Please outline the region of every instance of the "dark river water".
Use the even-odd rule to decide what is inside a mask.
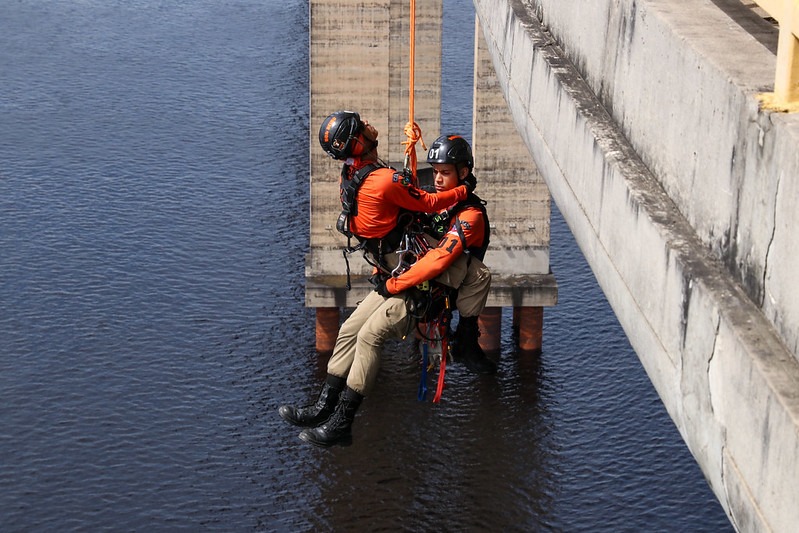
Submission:
[[[452,366],[441,405],[416,401],[418,374],[406,344],[389,344],[375,393],[366,400],[355,423],[353,447],[323,450],[304,445],[276,413],[281,402],[308,400],[320,386],[326,363],[314,353],[314,313],[304,307],[304,255],[308,246],[308,0],[0,0],[0,531],[398,531],[729,531],[731,526],[659,400],[559,214],[552,214],[552,265],[560,285],[560,305],[546,310],[542,358],[516,356],[506,311],[499,374],[480,378]],[[445,1],[444,129],[469,133],[471,96],[472,7],[466,0]]]

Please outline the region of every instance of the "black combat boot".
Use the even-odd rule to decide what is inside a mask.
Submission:
[[[455,334],[455,342],[453,348],[453,359],[457,362],[462,362],[470,371],[480,374],[492,374],[496,372],[497,367],[495,363],[489,359],[479,345],[478,341],[479,333],[477,321],[478,317],[465,317],[461,316],[459,321],[458,328]]]
[[[284,405],[279,408],[279,414],[283,419],[296,426],[307,427],[314,427],[327,420],[334,411],[338,401],[340,393],[344,388],[346,383],[346,379],[328,374],[325,385],[323,387],[315,404],[299,408],[289,405]]]
[[[334,412],[327,421],[317,427],[303,430],[298,437],[303,440],[317,446],[327,447],[335,444],[348,445],[352,443],[351,426],[362,400],[363,396],[347,386],[341,394],[339,401]]]

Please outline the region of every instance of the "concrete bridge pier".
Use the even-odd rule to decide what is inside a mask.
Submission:
[[[310,190],[310,248],[306,258],[306,306],[316,308],[317,352],[328,353],[333,350],[342,308],[353,308],[372,288],[367,281],[372,269],[356,254],[349,258],[352,289],[346,290],[345,264],[341,252],[347,240],[335,230],[335,221],[340,211],[338,187],[340,163],[328,158],[318,146],[317,131],[325,115],[342,108],[357,111],[380,131],[380,157],[396,168],[401,168],[404,157],[404,127],[408,120],[409,84],[409,4],[403,0],[376,0],[367,6],[357,0],[310,0]],[[550,194],[512,123],[482,37],[478,38],[475,52],[473,146],[478,187],[476,192],[486,201],[491,225],[491,243],[485,261],[492,271],[492,288],[484,314],[479,319],[483,349],[495,353],[500,350],[502,307],[513,307],[523,335],[523,351],[535,352],[541,349],[543,308],[557,302],[557,284],[549,269]],[[440,132],[443,0],[428,0],[416,6],[415,116],[427,143],[438,137]]]
[[[551,204],[549,191],[529,152],[516,131],[477,19],[475,25],[475,54],[472,146],[475,158],[475,173],[480,183],[486,183],[485,187],[478,186],[477,193],[488,202],[491,225],[491,244],[485,260],[492,270],[492,284],[495,288],[479,321],[481,332],[480,345],[487,352],[498,352],[500,347],[498,335],[501,330],[501,307],[513,306],[513,329],[518,335],[518,347],[521,352],[541,352],[543,340],[543,308],[557,304],[557,283],[551,272],[549,259]]]

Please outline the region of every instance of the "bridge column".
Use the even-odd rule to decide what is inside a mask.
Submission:
[[[337,337],[340,319],[340,309],[337,307],[318,307],[316,310],[316,351],[321,354],[329,354],[333,351]]]
[[[538,353],[542,350],[543,338],[543,307],[518,307],[518,342],[520,352],[526,352]]]
[[[501,329],[502,307],[486,307],[480,315],[478,319],[478,326],[480,330],[479,344],[485,353],[499,353],[501,346]]]
[[[542,345],[543,307],[557,304],[557,283],[551,271],[549,258],[551,209],[549,191],[532,158],[517,131],[500,87],[478,21],[475,25],[475,68],[472,142],[475,160],[475,174],[478,179],[477,194],[486,201],[491,225],[491,242],[485,261],[492,271],[492,292],[481,321],[481,347],[499,349],[499,338],[493,339],[494,332],[501,332],[501,307],[514,307],[514,328],[518,327],[520,352],[538,352]]]
[[[310,0],[310,106],[309,141],[310,175],[310,248],[305,260],[306,276],[305,306],[317,309],[317,331],[323,338],[317,338],[317,348],[323,348],[335,341],[335,334],[327,331],[334,322],[330,309],[353,308],[372,288],[367,279],[371,274],[371,267],[357,253],[350,258],[352,290],[346,290],[346,266],[341,253],[348,240],[335,230],[335,222],[341,210],[338,181],[341,163],[328,157],[321,149],[317,138],[319,125],[328,114],[341,109],[355,110],[379,130],[380,157],[396,168],[402,165],[405,147],[400,143],[405,140],[404,127],[408,119],[409,85],[409,44],[410,22],[409,5],[406,0],[374,0],[365,4],[360,0]],[[440,128],[441,30],[444,0],[425,0],[416,6],[415,103],[415,120],[427,135],[436,135]]]
[[[404,155],[404,126],[408,119],[409,7],[405,0],[377,0],[366,7],[359,0],[310,0],[310,127],[310,248],[306,258],[306,306],[317,308],[317,350],[325,353],[333,348],[341,308],[353,308],[372,288],[367,281],[372,269],[356,254],[350,260],[352,290],[346,290],[345,264],[341,252],[347,241],[334,228],[340,209],[338,183],[340,164],[323,154],[317,139],[318,126],[327,114],[343,108],[357,111],[380,131],[380,157],[399,168]],[[483,342],[489,351],[499,351],[502,307],[543,307],[557,303],[557,284],[549,268],[550,194],[514,127],[481,34],[477,28],[475,58],[473,144],[479,195],[487,201],[491,227],[491,244],[485,260],[492,272],[492,288],[481,324]],[[428,139],[439,136],[441,108],[441,40],[442,0],[430,0],[417,4],[416,22],[415,119]]]

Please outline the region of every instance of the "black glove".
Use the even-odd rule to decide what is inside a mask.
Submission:
[[[477,181],[475,176],[471,173],[463,180],[463,184],[466,188],[468,193],[473,193],[477,185]]]
[[[375,291],[382,296],[386,298],[393,296],[393,294],[389,292],[386,286],[386,282],[387,282],[389,278],[383,278],[376,284]]]

